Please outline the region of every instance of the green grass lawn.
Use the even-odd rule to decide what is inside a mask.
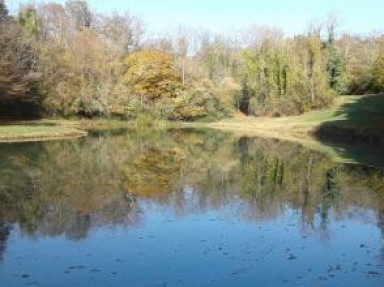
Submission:
[[[321,124],[325,122],[341,122],[339,121],[347,122],[351,125],[359,126],[372,123],[383,119],[384,103],[384,95],[368,95],[364,96],[341,96],[336,99],[335,103],[331,108],[319,111],[312,112],[296,117],[291,117],[295,120],[305,123]]]
[[[321,140],[325,140],[329,138],[332,140],[340,140],[346,142],[356,142],[375,143],[384,142],[384,95],[371,95],[373,96],[346,97],[342,97],[338,104],[331,111],[331,113],[327,114],[320,118],[316,125],[315,135]]]
[[[240,136],[247,136],[251,135],[271,137],[298,142],[313,149],[328,153],[337,161],[353,163],[362,163],[366,165],[384,166],[384,95],[369,95],[365,96],[339,96],[332,107],[318,111],[314,111],[298,116],[274,118],[266,117],[237,117],[210,124],[207,126],[224,130],[230,130]]]
[[[370,132],[379,134],[383,131],[384,123],[384,95],[373,95],[371,96],[339,96],[332,107],[317,111],[313,111],[299,116],[281,117],[277,118],[263,117],[254,117],[234,118],[225,120],[211,124],[214,126],[244,128],[251,128],[268,132],[273,131],[286,134],[293,133],[316,133],[317,130],[325,126],[336,129],[338,128],[343,129],[348,128],[357,132]]]
[[[0,127],[0,141],[3,142],[17,141],[38,140],[55,139],[59,138],[76,137],[84,136],[88,133],[72,127],[68,127],[60,125],[4,125]]]

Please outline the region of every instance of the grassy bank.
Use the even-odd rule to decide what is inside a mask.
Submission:
[[[276,137],[283,139],[312,143],[318,142],[323,143],[327,142],[334,143],[340,142],[350,144],[362,143],[375,144],[384,142],[384,96],[379,95],[371,96],[342,96],[337,98],[334,105],[330,108],[298,116],[274,118],[262,117],[247,117],[239,115],[233,118],[213,123],[173,123],[156,121],[156,126],[167,126],[208,127],[232,131],[239,134],[255,134]],[[113,120],[60,120],[42,119],[44,120],[10,123],[3,123],[0,127],[0,141],[35,140],[43,140],[53,138],[73,137],[84,136],[87,130],[93,130],[114,129],[130,127],[147,127],[147,121],[130,122]]]
[[[347,143],[380,141],[384,135],[384,96],[374,95],[376,96],[341,96],[337,98],[334,105],[330,108],[318,111],[311,112],[298,116],[276,118],[252,117],[237,117],[210,124],[209,126],[214,128],[236,130],[251,130],[255,132],[291,138],[316,139],[323,141],[338,141]]]
[[[25,125],[22,124],[18,125],[8,125],[0,126],[0,142],[31,141],[44,140],[59,139],[86,136],[87,132],[72,127],[60,125]]]
[[[155,121],[151,122],[145,121],[127,121],[104,119],[80,119],[76,120],[56,119],[42,119],[38,120],[10,121],[11,120],[0,122],[0,142],[38,141],[87,136],[87,131],[92,132],[101,132],[111,130],[118,130],[128,128],[148,129],[159,128],[179,127],[180,123],[175,123],[164,121]]]
[[[77,120],[55,119],[42,119],[38,120],[14,121],[5,121],[0,124],[0,142],[38,141],[82,137],[87,135],[87,131],[94,130],[104,130],[117,129],[129,126],[131,124],[126,122],[114,120],[106,120],[102,119],[92,120],[81,119]]]
[[[369,95],[365,96],[342,96],[338,97],[333,106],[327,109],[311,112],[298,116],[275,118],[236,117],[207,125],[212,128],[231,131],[238,136],[249,136],[253,135],[265,137],[269,137],[298,142],[310,148],[325,152],[331,155],[336,161],[354,163],[359,163],[370,166],[384,166],[384,95]]]

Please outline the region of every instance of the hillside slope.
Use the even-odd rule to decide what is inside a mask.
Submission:
[[[225,130],[230,130],[242,136],[252,135],[272,137],[299,142],[312,148],[325,151],[332,154],[337,160],[345,162],[361,163],[365,165],[384,166],[384,95],[367,95],[365,96],[341,96],[337,98],[333,106],[327,109],[311,112],[298,116],[275,118],[259,117],[238,117],[209,124],[210,127]]]

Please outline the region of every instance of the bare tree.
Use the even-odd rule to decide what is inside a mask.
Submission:
[[[67,0],[65,6],[65,7],[74,22],[77,29],[88,28],[92,27],[91,26],[92,16],[90,11],[88,5],[87,1],[83,0]]]
[[[339,27],[340,27],[341,23],[341,21],[337,15],[333,13],[332,13],[327,16],[327,17],[324,25],[327,31],[328,41],[330,43],[331,43],[335,42],[336,38],[336,32]]]

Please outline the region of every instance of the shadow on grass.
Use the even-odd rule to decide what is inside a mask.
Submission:
[[[341,106],[337,113],[341,120],[328,121],[324,123],[316,130],[314,134],[317,139],[326,145],[335,147],[341,157],[349,161],[359,163],[366,165],[384,167],[384,95],[368,95],[363,97],[359,97]]]

